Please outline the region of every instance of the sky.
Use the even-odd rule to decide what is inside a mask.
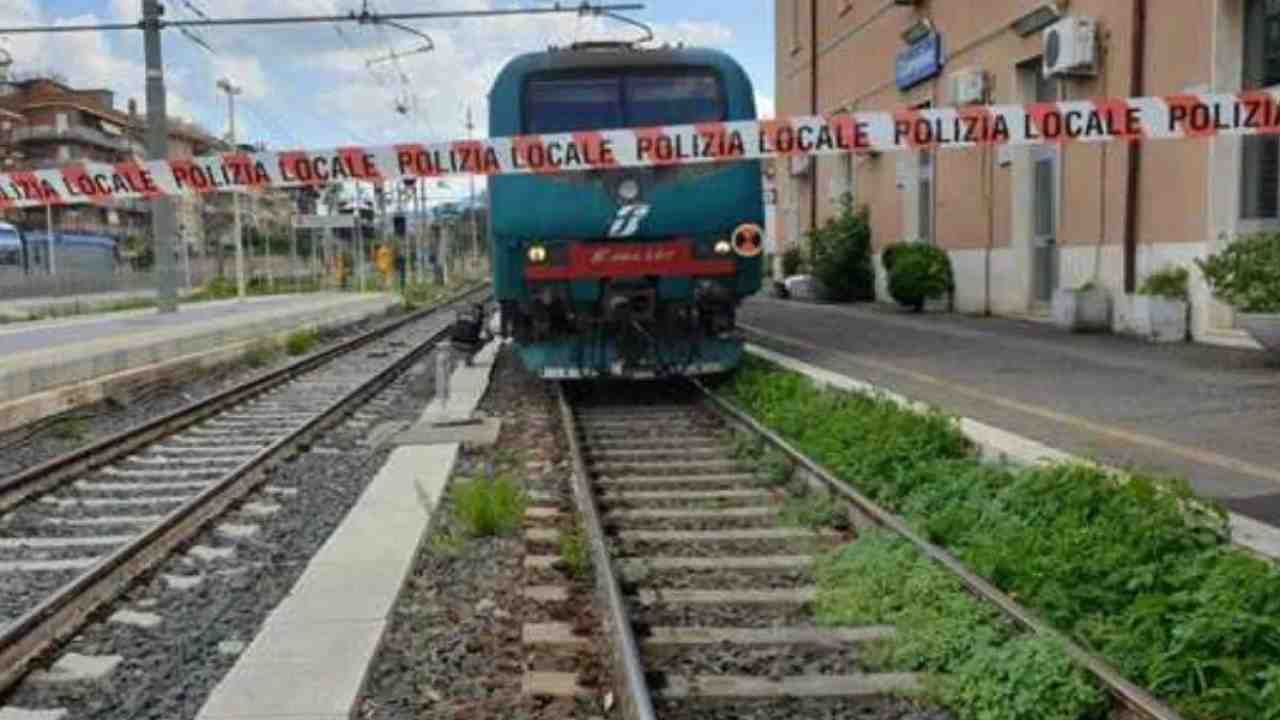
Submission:
[[[580,40],[631,37],[636,31],[618,22],[567,15],[408,22],[431,37],[435,50],[368,67],[368,61],[420,48],[425,42],[410,33],[379,26],[319,24],[280,28],[199,29],[197,39],[212,48],[212,53],[175,29],[166,29],[163,42],[170,115],[192,120],[219,135],[227,132],[227,100],[214,85],[225,76],[244,89],[237,102],[237,128],[240,141],[263,142],[273,149],[442,140],[464,137],[467,107],[473,108],[479,136],[487,132],[486,90],[504,63],[514,55]],[[647,8],[628,15],[652,25],[658,41],[715,47],[729,52],[743,64],[754,81],[761,113],[773,114],[773,3],[768,0],[641,0]],[[51,71],[62,74],[74,87],[104,87],[115,91],[119,110],[133,97],[145,108],[142,33],[132,31],[0,36],[0,47],[13,56],[12,72]],[[0,0],[0,27],[138,21],[141,0]],[[341,14],[360,9],[363,0],[165,0],[168,18]],[[369,0],[373,11],[400,12],[545,6],[552,3],[527,0]],[[397,103],[412,108],[407,115],[396,112]]]

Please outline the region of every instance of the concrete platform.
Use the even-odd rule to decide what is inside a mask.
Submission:
[[[392,295],[322,293],[252,298],[243,303],[233,300],[183,306],[177,314],[162,315],[151,309],[0,327],[0,431],[107,397],[161,378],[236,359],[262,338],[284,335],[302,328],[328,328],[384,314],[398,302]]]
[[[158,293],[153,288],[139,290],[115,291],[61,296],[51,296],[16,298],[0,300],[0,321],[29,321],[46,315],[70,312],[93,312],[128,302],[157,299]],[[179,298],[188,296],[193,292],[184,288],[178,288]]]
[[[417,550],[426,537],[431,515],[447,485],[461,448],[457,442],[431,445],[398,446],[341,525],[308,564],[306,571],[283,602],[272,612],[259,633],[214,691],[198,715],[198,720],[246,720],[284,717],[305,718],[349,718],[359,699],[369,665],[376,654],[401,587],[412,570]],[[453,373],[448,410],[451,416],[470,416],[484,395],[498,346],[491,343],[473,367],[460,367]],[[440,414],[442,403],[434,402],[423,414],[422,423]]]

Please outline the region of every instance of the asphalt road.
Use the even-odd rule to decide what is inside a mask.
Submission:
[[[1036,322],[942,314],[913,315],[885,305],[831,306],[755,298],[744,306],[738,319],[751,340],[819,366],[876,384],[953,414],[966,416],[1106,464],[1187,478],[1199,494],[1220,499],[1235,512],[1280,526],[1280,364],[1259,352],[1189,344],[1155,345],[1120,335],[1072,335]]]

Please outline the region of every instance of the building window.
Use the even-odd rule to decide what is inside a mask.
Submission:
[[[1280,0],[1248,0],[1245,23],[1243,75],[1243,85],[1245,90],[1273,89],[1280,84]],[[1280,138],[1273,136],[1251,136],[1243,138],[1242,187],[1241,217],[1245,219],[1280,219]]]

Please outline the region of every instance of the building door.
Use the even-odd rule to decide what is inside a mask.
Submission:
[[[1059,284],[1059,256],[1057,242],[1057,224],[1059,208],[1060,148],[1056,143],[1031,147],[1030,152],[1030,172],[1026,177],[1030,185],[1031,237],[1031,282],[1033,303],[1042,306],[1050,304]],[[1057,100],[1057,89],[1055,81],[1044,77],[1042,59],[1037,59],[1019,66],[1019,70],[1023,77],[1023,86],[1032,102],[1052,102]]]
[[[1033,284],[1035,301],[1039,303],[1050,303],[1058,286],[1058,260],[1056,231],[1058,147],[1033,147],[1032,154],[1032,170],[1033,258]]]

